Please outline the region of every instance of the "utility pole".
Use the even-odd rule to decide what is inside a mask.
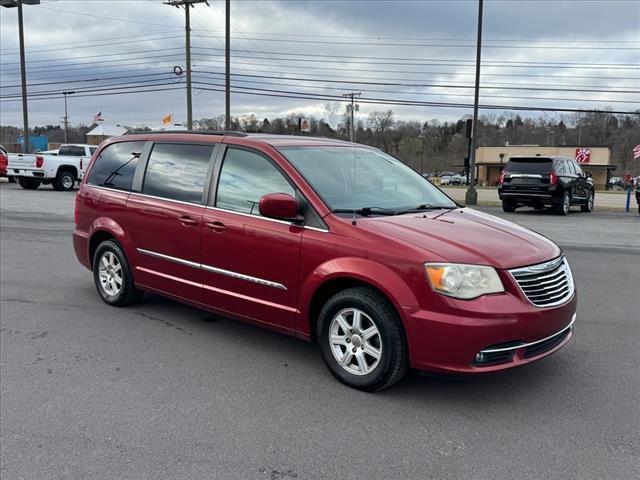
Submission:
[[[472,132],[469,172],[469,185],[465,197],[465,203],[468,205],[476,205],[478,195],[475,186],[475,165],[477,145],[477,127],[479,103],[480,77],[481,54],[482,36],[483,8],[483,0],[479,0],[478,7],[478,20],[477,43],[475,82],[475,87],[474,106]]]
[[[24,36],[23,13],[22,8],[23,4],[30,5],[36,5],[40,3],[40,0],[0,0],[0,6],[7,8],[13,8],[17,7],[18,13],[19,39],[21,78],[22,107],[23,111],[23,153],[30,153],[30,147],[29,130],[28,119],[27,89],[26,76],[25,47]]]
[[[230,0],[226,0],[225,11],[225,129],[229,131],[231,127],[230,98],[230,45]]]
[[[190,9],[194,4],[203,3],[208,4],[207,0],[168,0],[163,3],[178,8],[184,6],[185,10],[185,43],[186,65],[186,78],[187,96],[186,100],[187,104],[187,129],[192,131],[193,124],[192,101],[192,80],[191,57],[191,42],[190,35],[191,31],[190,24]]]
[[[350,139],[351,143],[356,141],[355,114],[355,111],[359,110],[359,105],[355,102],[355,98],[360,97],[362,92],[351,92],[349,93],[341,95],[346,98],[350,98],[350,103],[348,106],[348,110],[350,111],[351,117]]]
[[[68,119],[67,100],[67,96],[70,95],[75,94],[75,91],[63,91],[62,93],[64,97],[65,113],[64,117],[65,139],[65,143],[68,143]]]

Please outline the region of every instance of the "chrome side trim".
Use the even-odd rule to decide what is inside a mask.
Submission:
[[[222,275],[263,285],[287,291],[287,289],[284,285],[274,282],[256,277],[254,277],[239,273],[222,269],[204,264],[200,267],[205,271]]]
[[[122,193],[144,197],[186,205],[198,207],[210,210],[219,211],[248,217],[256,219],[256,218],[272,222],[288,225],[294,225],[293,223],[281,220],[273,219],[261,216],[255,215],[223,209],[217,207],[207,206],[197,203],[186,202],[172,199],[145,194],[138,192],[113,188],[87,183],[88,187],[110,191],[120,192]],[[329,229],[323,229],[314,227],[299,225],[300,228],[317,231],[325,233],[329,233]]]
[[[183,259],[155,252],[140,248],[138,248],[137,251],[146,255],[165,260],[169,261],[174,263],[183,265],[198,269],[201,269],[202,265],[195,262],[193,262]]]
[[[282,284],[264,279],[243,274],[219,268],[204,264],[200,264],[176,257],[163,254],[140,248],[136,250],[143,254],[178,264],[183,265],[213,273],[219,274],[246,281],[274,288],[287,291],[287,287]]]
[[[571,329],[576,319],[576,313],[574,313],[571,322],[565,327],[559,331],[549,336],[535,342],[523,343],[522,344],[510,347],[490,349],[481,350],[480,353],[492,353],[508,351],[515,350],[528,347],[545,342],[546,341],[561,334],[567,330]]]
[[[291,226],[295,225],[301,228],[317,231],[325,233],[329,233],[329,229],[324,229],[313,227],[301,225],[297,225],[292,222],[283,221],[283,220],[274,219],[257,215],[249,214],[243,212],[239,212],[212,206],[206,206],[205,208],[208,210],[218,211],[233,214],[247,217],[255,219],[259,219]]]
[[[245,213],[221,208],[217,207],[207,206],[206,209],[211,210],[234,214],[251,218],[256,219],[260,219],[268,221],[287,225],[291,226],[294,223],[281,220]]]
[[[153,199],[186,205],[193,206],[201,208],[205,208],[205,206],[201,203],[186,202],[169,198],[156,196],[142,193],[133,191],[128,191],[129,194]],[[116,188],[112,190],[117,190]],[[101,187],[104,188],[106,187]]]

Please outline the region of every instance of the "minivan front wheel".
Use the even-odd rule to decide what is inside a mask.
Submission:
[[[93,261],[93,266],[94,282],[100,296],[107,304],[115,306],[124,306],[134,303],[140,299],[142,295],[142,291],[138,290],[134,285],[130,267],[125,255],[119,245],[114,240],[108,240],[101,243],[96,250]]]
[[[341,382],[351,387],[367,391],[377,391],[390,386],[402,378],[407,368],[407,350],[404,335],[398,315],[389,303],[373,289],[365,287],[356,287],[339,292],[327,301],[320,313],[318,325],[318,337],[323,358],[331,373]]]

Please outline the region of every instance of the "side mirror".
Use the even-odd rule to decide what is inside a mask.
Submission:
[[[300,219],[299,214],[299,205],[297,200],[291,195],[284,193],[270,193],[261,197],[259,201],[259,213],[264,217],[290,221],[296,221]]]

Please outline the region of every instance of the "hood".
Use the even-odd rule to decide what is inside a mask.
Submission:
[[[436,210],[418,214],[410,214],[395,216],[383,216],[358,220],[361,226],[381,235],[393,237],[421,248],[453,263],[462,263],[488,265],[501,269],[507,269],[540,263],[559,256],[562,252],[557,245],[542,235],[497,217],[467,208],[448,211]]]

